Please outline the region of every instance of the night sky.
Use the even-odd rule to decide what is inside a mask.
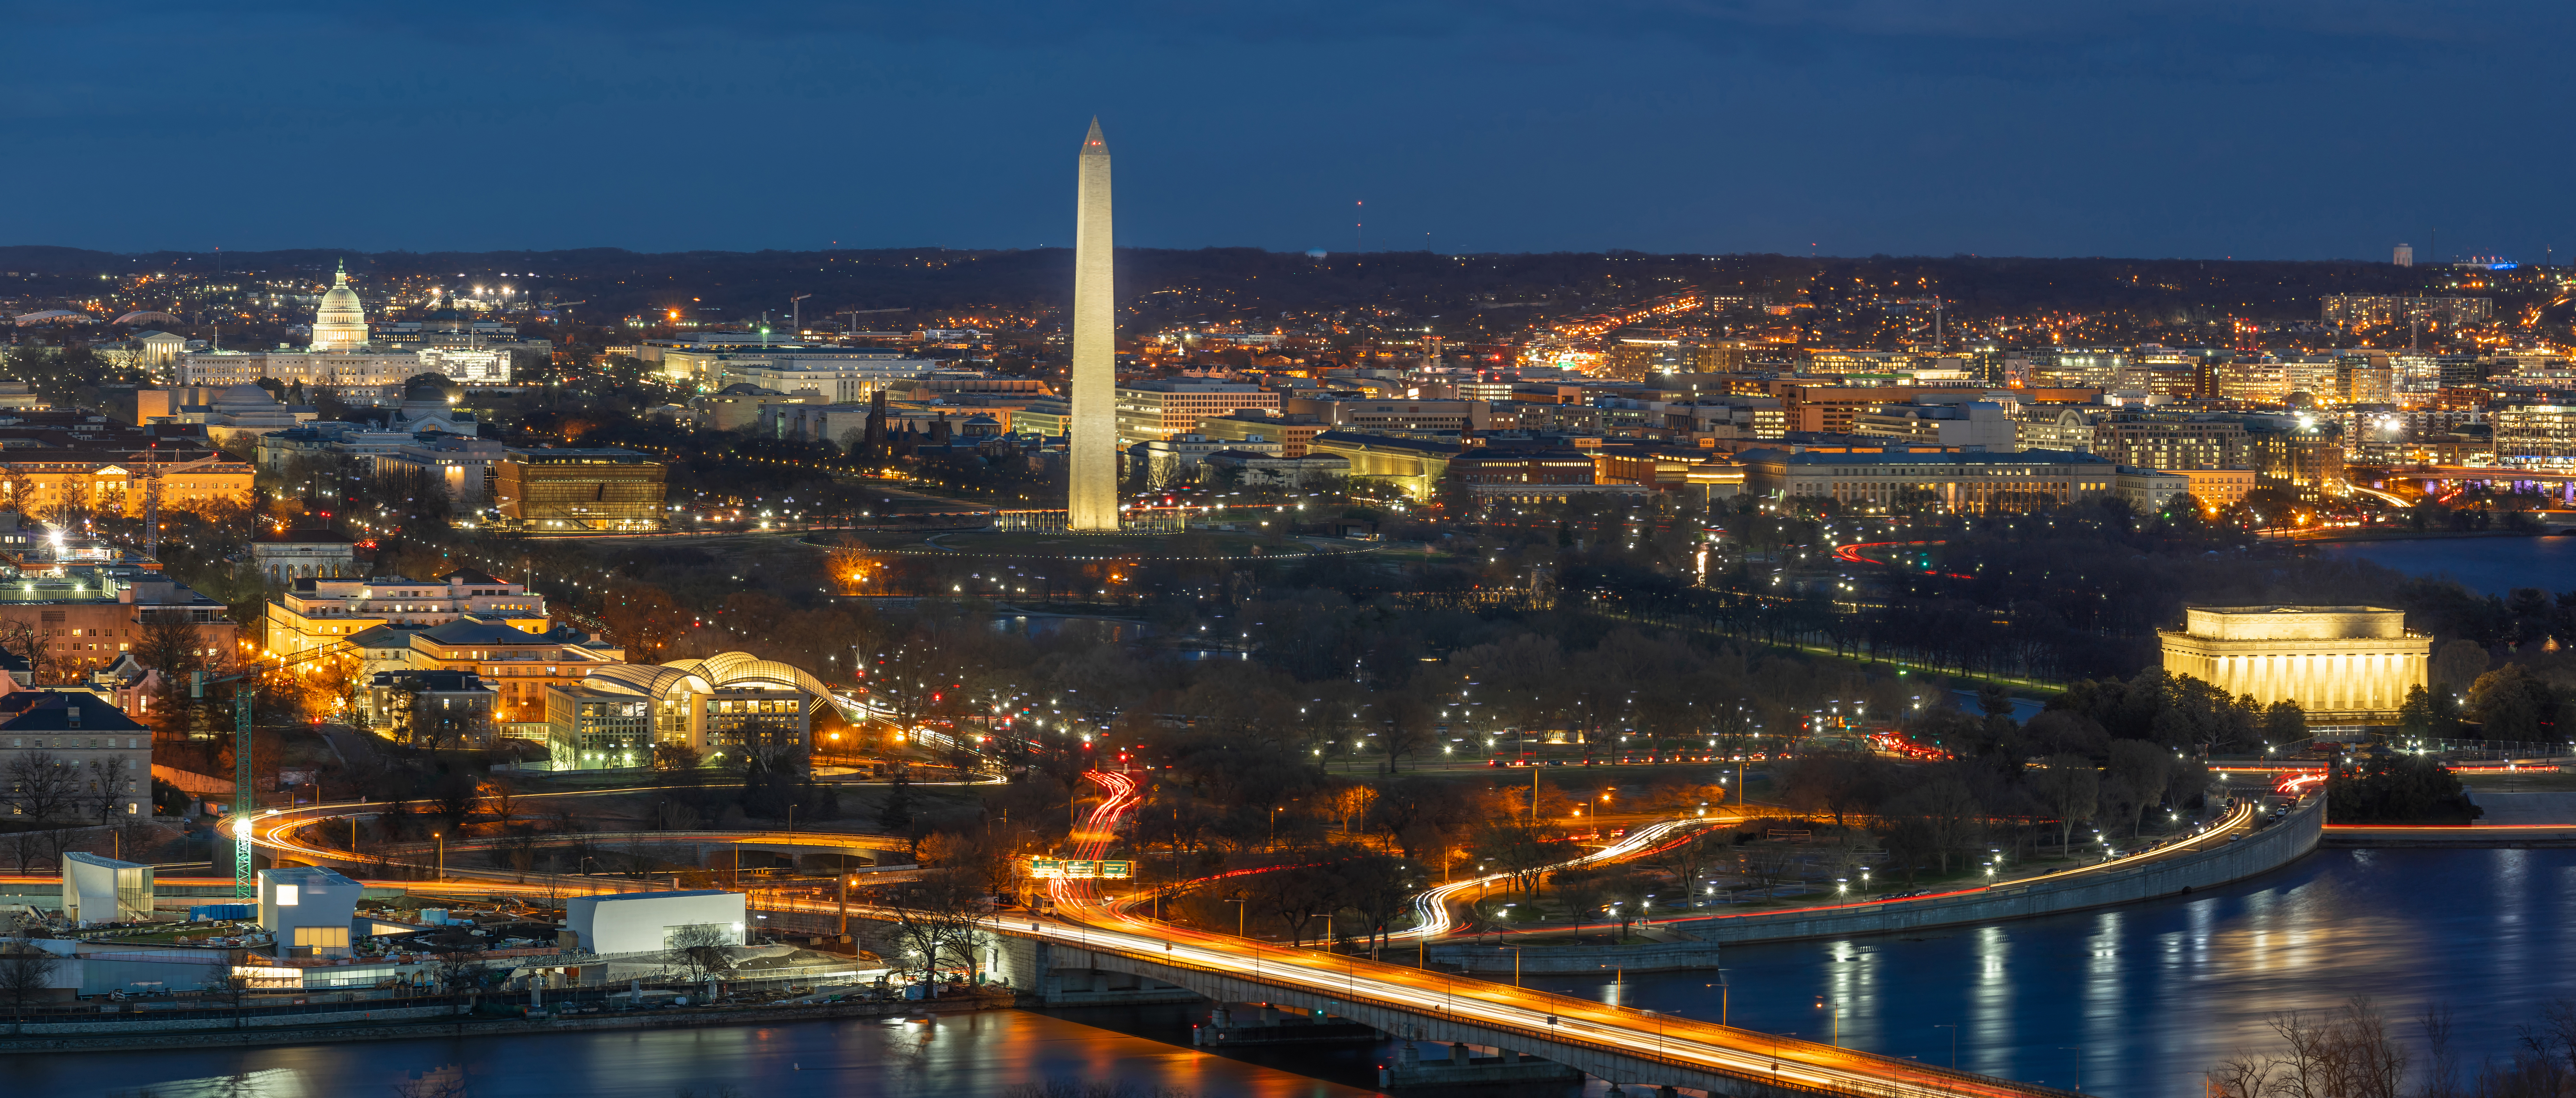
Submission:
[[[2566,259],[2576,5],[2365,0],[1783,0],[1087,2],[403,4],[282,2],[9,5],[10,61],[0,72],[17,138],[0,185],[0,242],[114,249],[726,249],[1069,244],[1076,145],[1095,111],[1117,156],[1121,244],[1389,249],[2384,258],[2399,240],[2441,253]]]

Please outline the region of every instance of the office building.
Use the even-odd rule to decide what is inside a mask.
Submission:
[[[1265,413],[1286,411],[1278,393],[1245,384],[1187,379],[1141,382],[1115,387],[1116,411],[1122,442],[1129,443],[1194,431],[1201,420],[1255,409]]]
[[[2340,431],[2331,424],[2315,423],[2257,432],[2249,435],[2249,462],[2260,485],[2281,488],[2310,503],[2344,496],[2348,490],[2345,456]]]
[[[2458,328],[2485,323],[2492,315],[2493,299],[2484,297],[2428,297],[2344,294],[2322,296],[2320,302],[2322,323],[2339,329],[2418,324]]]
[[[2576,405],[2554,401],[2526,403],[2498,403],[2489,410],[2497,463],[2514,467],[2542,469],[2564,469],[2576,466]]]
[[[2248,432],[2240,421],[2163,415],[2116,414],[2092,425],[2091,452],[2120,464],[2167,471],[2241,469],[2248,465]]]
[[[1281,456],[1294,459],[1305,457],[1312,438],[1330,428],[1314,417],[1299,415],[1268,415],[1257,413],[1239,413],[1230,415],[1204,418],[1199,421],[1196,433],[1212,439],[1239,442],[1279,443]]]
[[[1755,448],[1735,455],[1745,469],[1746,491],[1781,504],[1825,503],[1867,511],[1894,512],[1918,508],[1974,513],[2025,511],[2066,505],[2084,498],[2113,494],[2118,466],[2106,459],[2083,453],[2035,450],[2009,454],[1914,451],[1893,447],[1885,450],[1829,452]]]
[[[287,590],[269,602],[265,612],[266,649],[285,656],[345,643],[380,627],[428,628],[472,616],[482,621],[503,623],[514,629],[542,631],[550,625],[543,596],[520,583],[506,582],[475,570],[457,570],[435,580],[415,580],[396,575],[354,579],[311,578],[294,580]]]

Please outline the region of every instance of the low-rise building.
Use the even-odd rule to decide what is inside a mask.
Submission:
[[[358,698],[360,717],[366,726],[398,740],[429,748],[488,747],[496,731],[497,693],[472,672],[436,669],[381,671],[369,677]]]
[[[1348,463],[1349,477],[1384,481],[1415,500],[1429,500],[1446,478],[1449,462],[1466,450],[1460,444],[1358,432],[1328,431],[1317,435],[1309,444],[1309,454],[1341,457]]]
[[[572,685],[605,666],[623,663],[625,649],[565,624],[524,629],[511,621],[467,614],[445,623],[424,628],[383,627],[358,634],[350,642],[362,661],[362,673],[369,676],[390,672],[433,670],[475,674],[483,686],[493,691],[494,720],[503,726],[544,720],[544,692],[551,687]]]
[[[0,802],[12,817],[62,825],[92,824],[151,816],[152,732],[104,699],[84,690],[31,690],[19,682],[14,668],[0,678],[0,751],[0,775],[22,767],[42,768],[60,779],[46,790],[31,789],[24,776],[0,785]]]
[[[271,530],[254,539],[250,546],[254,567],[270,583],[287,584],[299,579],[356,577],[358,571],[353,540],[335,530],[296,529],[283,531]]]
[[[1886,513],[1921,508],[1972,513],[2023,511],[2066,505],[2085,498],[2114,493],[2117,466],[2097,456],[2063,451],[2027,451],[2009,454],[1962,452],[1916,452],[1892,447],[1884,450],[1830,452],[1757,449],[1735,455],[1745,468],[1747,489],[1766,499],[1791,504],[1814,502]]]
[[[653,532],[662,529],[667,466],[639,452],[617,448],[513,449],[493,467],[494,503],[507,526],[530,531],[583,531]]]
[[[1198,469],[1201,484],[1231,487],[1271,487],[1321,490],[1349,475],[1349,462],[1340,456],[1312,454],[1296,457],[1228,448],[1206,455]]]
[[[1289,458],[1305,457],[1309,444],[1315,436],[1330,428],[1316,417],[1303,415],[1269,415],[1258,413],[1237,413],[1200,419],[1196,433],[1208,438],[1229,442],[1277,443],[1280,447],[1280,455]]]
[[[549,627],[543,595],[529,591],[524,584],[503,581],[478,571],[461,569],[434,580],[415,580],[396,575],[356,579],[299,579],[270,603],[265,614],[265,647],[275,654],[290,655],[345,643],[374,628],[391,625],[421,628],[449,623],[467,615],[525,630],[541,631]]]
[[[746,898],[743,894],[710,890],[627,893],[571,897],[565,904],[566,926],[583,952],[609,957],[674,949],[682,930],[699,927],[711,929],[724,944],[739,945],[746,941]]]
[[[116,662],[118,656],[139,646],[155,623],[166,621],[184,622],[195,628],[208,660],[220,660],[236,652],[238,629],[226,614],[226,606],[155,571],[127,565],[65,566],[57,576],[27,576],[0,585],[0,623],[27,626],[38,644],[35,673],[40,682],[72,682]]]
[[[273,936],[275,955],[280,960],[296,957],[343,958],[352,956],[351,934],[357,901],[363,897],[364,885],[333,870],[308,865],[260,870],[256,876],[260,926]]]
[[[1115,387],[1121,443],[1131,443],[1194,431],[1201,420],[1233,414],[1242,409],[1282,411],[1280,394],[1253,385],[1188,379],[1137,382]]]

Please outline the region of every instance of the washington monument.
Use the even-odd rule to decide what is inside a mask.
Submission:
[[[1068,528],[1077,531],[1114,531],[1118,529],[1114,343],[1113,247],[1110,155],[1096,117],[1092,122],[1078,158],[1077,218],[1069,394],[1070,398]]]

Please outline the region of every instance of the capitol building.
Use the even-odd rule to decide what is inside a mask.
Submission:
[[[189,352],[175,357],[172,383],[181,386],[228,387],[271,379],[329,391],[351,403],[384,404],[400,400],[402,383],[421,373],[437,373],[468,385],[507,385],[511,379],[511,351],[508,347],[430,346],[406,350],[373,346],[362,300],[349,284],[344,263],[322,299],[314,319],[310,344],[303,350]],[[442,323],[442,313],[433,313],[430,323]]]

